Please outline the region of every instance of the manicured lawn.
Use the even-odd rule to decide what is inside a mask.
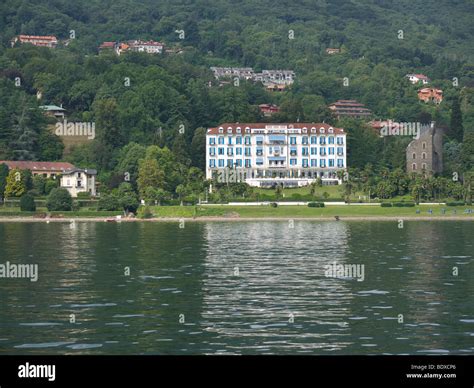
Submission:
[[[195,206],[154,206],[150,208],[155,217],[162,218],[192,218],[207,217],[274,218],[319,218],[339,216],[344,217],[407,217],[454,216],[471,217],[474,221],[474,214],[467,214],[463,211],[469,208],[474,210],[473,206],[452,207],[437,205],[422,205],[410,208],[406,207],[394,207],[368,206],[352,204],[344,206],[338,205],[321,208],[310,208],[306,206],[288,205],[281,205],[275,208],[268,205],[248,206],[209,205]],[[80,211],[70,212],[51,212],[52,216],[73,217],[112,217],[123,213],[119,211],[92,211],[85,209]],[[46,213],[46,209],[38,209],[37,213],[22,212],[17,208],[0,208],[0,217],[27,217]],[[428,213],[429,208],[433,210],[432,214]],[[415,213],[418,208],[421,214]],[[442,209],[447,211],[442,215]]]
[[[339,185],[331,185],[327,186],[317,187],[314,197],[315,200],[319,199],[320,201],[324,198],[322,193],[328,193],[329,195],[326,199],[337,199],[341,200],[343,198],[343,194],[342,190],[343,186]],[[284,188],[282,193],[283,195],[283,199],[291,199],[293,194],[297,194],[303,196],[310,196],[310,189],[309,185],[304,187],[292,188]],[[254,192],[263,195],[270,196],[275,199],[275,189],[254,188]],[[354,201],[359,199],[359,195],[360,197],[366,196],[367,195],[361,192],[356,192],[351,195],[351,199]]]
[[[328,206],[324,208],[310,208],[306,206],[280,206],[273,208],[267,205],[257,206],[237,206],[215,205],[209,206],[193,207],[168,206],[166,207],[153,207],[152,212],[158,217],[174,217],[227,216],[237,215],[243,218],[262,217],[280,217],[284,218],[299,217],[329,217],[340,216],[359,217],[382,216],[400,217],[405,216],[417,216],[421,217],[438,216],[443,216],[441,209],[446,209],[445,216],[456,215],[474,218],[474,214],[463,214],[464,210],[468,208],[474,209],[473,207],[464,206],[460,207],[432,206],[423,205],[411,208],[399,208],[397,207],[385,208],[378,206],[362,206],[358,205],[340,206]],[[420,209],[420,214],[416,214],[416,209]],[[432,214],[428,213],[429,208],[433,210]],[[455,209],[456,214],[452,213]]]

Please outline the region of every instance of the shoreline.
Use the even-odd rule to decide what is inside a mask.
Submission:
[[[146,219],[132,218],[126,218],[118,219],[110,217],[69,217],[59,218],[11,217],[0,217],[0,223],[13,223],[17,222],[36,223],[61,223],[82,222],[102,222],[111,223],[134,222],[235,222],[254,222],[258,221],[269,222],[287,222],[288,220],[299,221],[322,221],[326,222],[331,221],[397,221],[401,220],[406,221],[474,221],[474,217],[463,216],[377,216],[339,216],[338,220],[334,217],[239,217],[208,216],[196,217],[163,217]]]

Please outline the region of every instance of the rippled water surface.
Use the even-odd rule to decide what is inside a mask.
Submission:
[[[474,354],[474,224],[470,222],[405,222],[403,230],[394,222],[294,222],[294,228],[286,221],[278,222],[186,223],[182,230],[177,223],[77,223],[73,229],[69,224],[17,223],[0,223],[0,262],[39,264],[39,278],[36,283],[25,279],[0,279],[0,354],[365,354]],[[364,264],[364,281],[353,279],[325,277],[326,264]]]

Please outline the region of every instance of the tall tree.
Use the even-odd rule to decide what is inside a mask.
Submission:
[[[458,141],[458,142],[462,142],[463,140],[464,129],[463,126],[463,121],[460,103],[459,96],[456,96],[452,103],[451,107],[450,126],[450,137]]]

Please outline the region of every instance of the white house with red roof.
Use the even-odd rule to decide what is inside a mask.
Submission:
[[[47,178],[60,179],[60,186],[68,190],[72,197],[77,197],[77,194],[81,192],[87,192],[94,196],[96,195],[96,179],[97,171],[92,169],[79,169],[70,163],[64,162],[50,162],[28,161],[0,161],[0,164],[4,164],[8,166],[9,169],[30,170],[33,175],[38,175]]]
[[[343,128],[336,128],[324,123],[224,123],[217,127],[208,129],[206,137],[206,178],[211,179],[215,176],[226,179],[231,175],[239,177],[251,186],[271,187],[278,183],[288,187],[306,186],[320,177],[324,185],[340,184],[341,180],[337,176],[337,171],[346,170],[346,134]]]
[[[26,44],[28,43],[37,46],[53,48],[57,47],[58,41],[55,36],[45,36],[23,35],[18,35],[11,40],[11,44],[12,48],[18,41],[21,44]]]
[[[430,80],[426,75],[422,74],[407,74],[406,76],[412,84],[416,84],[420,82],[424,85],[429,84]]]

